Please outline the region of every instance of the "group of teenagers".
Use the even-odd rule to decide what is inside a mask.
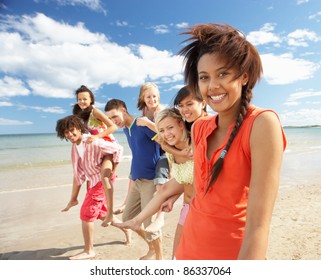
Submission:
[[[77,103],[73,109],[73,114],[57,121],[57,136],[73,143],[71,155],[74,175],[70,201],[62,211],[67,211],[78,203],[78,195],[82,185],[87,183],[87,192],[80,211],[85,250],[69,259],[89,259],[95,257],[93,237],[94,223],[97,219],[102,219],[102,226],[114,225],[124,232],[127,244],[131,242],[131,232],[134,231],[148,243],[148,251],[141,259],[163,259],[161,229],[164,223],[164,212],[171,211],[176,200],[183,195],[183,201],[173,242],[172,258],[177,260],[208,259],[266,259],[271,219],[279,184],[283,153],[286,146],[286,138],[278,117],[274,111],[257,107],[251,104],[253,88],[260,79],[263,71],[259,53],[239,30],[226,24],[209,24],[190,26],[184,34],[189,36],[179,54],[184,57],[184,75],[186,86],[180,89],[174,98],[173,106],[164,108],[160,103],[160,93],[156,84],[149,82],[141,86],[137,106],[141,113],[140,118],[130,114],[124,101],[114,98],[107,102],[104,112],[94,107],[94,94],[85,85],[76,90]],[[132,153],[128,192],[123,205],[117,210],[113,204],[113,184],[117,176],[116,172],[123,153],[123,148],[112,135],[119,127],[123,129]],[[213,110],[215,114],[207,114],[206,106]],[[122,212],[122,220],[116,217]]]

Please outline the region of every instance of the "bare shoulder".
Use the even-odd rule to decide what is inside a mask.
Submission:
[[[253,129],[256,130],[263,130],[269,127],[273,127],[275,126],[280,127],[280,122],[278,117],[276,113],[272,111],[264,111],[266,112],[262,112],[259,116],[258,115],[254,121],[253,125]]]
[[[279,119],[276,113],[272,111],[266,111],[258,115],[254,121],[251,133],[251,139],[255,138],[256,139],[261,139],[266,141],[268,139],[279,139],[282,133],[280,120]]]
[[[96,108],[93,108],[93,114],[95,118],[100,119],[101,116],[105,114],[100,110]]]

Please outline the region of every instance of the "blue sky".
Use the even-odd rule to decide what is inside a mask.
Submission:
[[[96,106],[102,110],[109,98],[118,98],[125,101],[131,114],[138,114],[136,106],[140,85],[147,81],[157,82],[161,92],[161,103],[170,105],[178,89],[184,85],[182,73],[183,66],[182,58],[176,55],[182,46],[181,42],[187,38],[180,34],[187,26],[208,22],[227,23],[241,30],[252,43],[258,48],[263,62],[264,76],[255,88],[252,103],[258,106],[277,110],[283,125],[321,125],[321,0],[232,0],[228,1],[202,0],[108,0],[0,0],[0,134],[23,133],[49,133],[55,131],[56,120],[71,113],[71,106],[75,103],[74,90],[83,84],[92,89],[96,97]]]

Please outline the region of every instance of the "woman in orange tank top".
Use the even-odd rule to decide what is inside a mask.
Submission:
[[[251,105],[252,91],[262,74],[262,66],[259,54],[253,45],[248,42],[240,31],[228,25],[214,24],[200,24],[190,28],[184,33],[191,36],[185,41],[190,42],[179,53],[185,57],[185,81],[197,91],[199,91],[206,102],[217,114],[199,120],[192,126],[192,136],[194,148],[194,181],[195,195],[185,222],[180,243],[176,252],[176,259],[265,259],[268,245],[270,223],[279,185],[279,180],[283,154],[286,144],[286,139],[277,114],[270,110],[261,109]]]

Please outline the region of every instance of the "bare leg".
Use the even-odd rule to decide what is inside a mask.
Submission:
[[[132,231],[130,229],[120,228],[124,233],[125,235],[126,240],[125,241],[125,245],[131,245],[131,241]],[[117,224],[121,222],[121,220],[119,220],[115,215],[113,218],[112,225],[116,227],[118,227],[114,225]]]
[[[159,243],[160,238],[150,242],[147,241],[145,237],[144,230],[143,229],[137,230],[136,233],[142,237],[146,242],[148,246],[148,250],[146,254],[138,259],[143,260],[147,260],[151,259],[156,253],[156,259],[161,257],[162,259],[162,256],[161,242]],[[156,248],[155,246],[156,244]],[[161,253],[159,253],[160,251]],[[156,241],[157,240],[159,241]]]
[[[156,256],[156,260],[161,260],[163,259],[162,242],[161,237],[158,238],[152,241]]]
[[[107,202],[107,207],[108,211],[106,216],[102,224],[103,227],[110,225],[113,219],[113,184],[112,184],[110,179],[112,175],[113,165],[112,159],[112,155],[108,155],[104,157],[101,168],[101,175],[102,183],[104,187],[105,194]]]
[[[160,237],[150,242],[148,242],[149,249],[147,253],[139,259],[142,260],[147,260],[152,259],[152,258],[154,255],[156,260],[161,260],[163,259],[162,242]]]
[[[164,225],[164,212],[160,210],[159,210],[156,215],[155,219],[145,230],[145,231],[150,232],[155,232],[161,229]],[[159,184],[155,186],[158,193],[161,189],[162,189],[163,185],[159,185]]]
[[[117,208],[114,212],[115,215],[123,213],[124,210],[126,205],[128,194],[134,183],[134,181],[130,179],[129,182],[127,193],[124,201],[122,205]]]
[[[93,244],[93,238],[94,226],[94,222],[90,222],[82,221],[82,227],[84,242],[85,243],[84,250],[80,253],[69,258],[71,260],[79,260],[90,259],[95,257],[95,254]]]
[[[117,225],[117,226],[125,228],[129,228],[136,231],[142,229],[142,223],[158,211],[162,203],[168,198],[176,194],[183,193],[184,189],[183,185],[178,184],[176,180],[175,179],[171,179],[171,180],[164,184],[161,190],[155,194],[155,195],[152,199],[136,217],[132,219]]]
[[[182,234],[183,226],[179,224],[177,224],[177,225],[174,237],[173,246],[172,258],[173,260],[176,252],[176,250],[178,245]]]

